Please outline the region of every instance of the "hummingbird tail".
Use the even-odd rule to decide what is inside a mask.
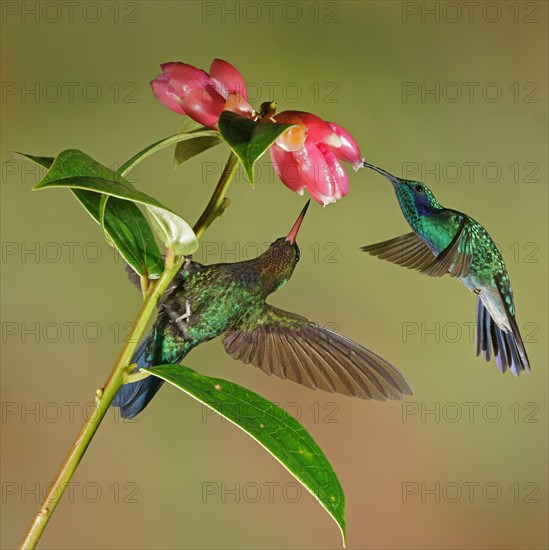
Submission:
[[[122,386],[116,395],[111,406],[119,407],[122,418],[129,419],[134,417],[142,411],[148,404],[160,388],[164,381],[152,376],[145,378],[145,379]],[[148,368],[152,366],[152,360],[147,360],[147,349],[153,337],[152,330],[140,345],[132,358],[132,362],[137,364],[137,369]]]
[[[490,361],[493,353],[497,365],[500,371],[504,372],[508,369],[518,377],[522,371],[530,371],[531,369],[524,345],[515,318],[508,314],[508,319],[512,330],[506,331],[499,327],[493,319],[479,297],[477,298],[476,337],[476,355],[478,356],[482,354],[486,361]]]

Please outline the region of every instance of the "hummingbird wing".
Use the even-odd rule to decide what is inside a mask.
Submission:
[[[449,245],[439,254],[433,258],[434,254],[420,237],[414,231],[390,240],[362,247],[361,249],[370,254],[410,269],[415,269],[428,276],[439,277],[449,273],[453,277],[466,276],[469,272],[472,256],[472,240],[471,231],[468,224],[468,220],[464,217],[455,235]]]
[[[472,225],[468,223],[468,219],[464,215],[455,235],[449,245],[425,268],[421,270],[421,273],[433,277],[439,277],[448,273],[452,277],[460,277],[468,275],[472,258],[473,248],[473,236]]]
[[[382,242],[362,247],[361,250],[367,252],[372,255],[410,269],[422,270],[429,266],[433,261],[433,254],[426,244],[417,236],[415,232],[411,232],[404,235]]]
[[[412,393],[411,387],[406,379],[396,368],[383,358],[352,340],[320,326],[303,317],[266,305],[264,309],[225,333],[223,339],[225,349],[233,358],[258,367],[269,375],[274,374],[284,379],[288,379],[311,388],[367,399],[383,400],[390,399],[400,399]]]
[[[129,264],[126,263],[124,266],[128,280],[137,288],[137,290],[141,291],[141,286],[140,277]]]

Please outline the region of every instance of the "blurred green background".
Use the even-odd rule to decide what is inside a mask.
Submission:
[[[299,237],[302,259],[290,283],[270,302],[330,326],[385,355],[409,377],[416,393],[405,402],[371,403],[316,392],[268,377],[227,357],[219,340],[204,345],[190,355],[185,364],[205,374],[227,378],[259,392],[299,416],[329,457],[347,494],[348,548],[547,548],[547,249],[547,56],[547,3],[488,2],[471,9],[453,2],[106,2],[99,3],[9,2],[2,3],[2,450],[2,548],[15,548],[79,427],[88,403],[109,372],[141,300],[93,222],[66,191],[29,192],[42,173],[12,156],[13,150],[48,156],[76,146],[110,167],[177,129],[180,117],[156,102],[148,84],[164,61],[181,60],[206,69],[215,56],[231,61],[247,80],[253,105],[276,99],[280,110],[302,109],[342,124],[354,135],[368,160],[395,173],[426,180],[441,203],[468,213],[485,225],[503,251],[515,290],[518,318],[534,370],[518,379],[475,357],[471,328],[476,298],[452,279],[431,280],[364,255],[357,247],[408,232],[389,184],[371,172],[350,173],[349,197],[324,209],[313,204]],[[167,387],[134,423],[108,414],[42,539],[41,548],[335,548],[340,544],[338,529],[321,508],[270,455],[232,425],[206,413],[199,404]],[[250,258],[288,229],[304,202],[274,178],[267,159],[261,159],[259,181],[253,191],[241,176],[230,188],[231,205],[223,218],[212,226],[195,258],[206,263]],[[134,183],[194,222],[210,196],[228,151],[221,145],[174,172],[168,149],[143,163],[132,176]]]

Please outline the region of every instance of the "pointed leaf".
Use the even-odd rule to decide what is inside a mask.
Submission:
[[[190,140],[195,140],[199,138],[208,138],[219,137],[218,132],[208,129],[204,129],[202,130],[198,130],[188,133],[180,133],[158,141],[148,146],[125,162],[118,170],[117,172],[123,176],[124,176],[133,168],[143,160],[149,156],[165,148],[183,141]]]
[[[90,191],[78,189],[69,189],[96,222],[102,225],[105,238],[111,245],[115,247],[131,267],[139,274],[154,279],[160,276],[163,270],[163,260],[150,227],[140,209],[132,202],[112,197],[107,201],[110,196]],[[21,154],[24,157],[48,169],[53,163],[55,159],[48,157],[39,157]]]
[[[101,201],[106,195],[80,190],[73,190],[76,197],[97,222],[101,224],[101,215],[103,215],[103,226],[106,238],[113,244],[128,264],[140,275],[153,279],[160,277],[164,267],[162,256],[150,227],[145,217],[139,208],[132,202],[114,197],[109,197],[105,203],[103,213],[101,211]]]
[[[36,156],[17,152],[16,154],[24,158],[32,161],[38,164],[47,169],[52,165],[55,159],[51,157]]]
[[[214,135],[200,137],[196,135],[194,138],[178,142],[175,147],[174,156],[174,168],[176,168],[193,157],[222,142],[218,133],[214,131]],[[189,117],[183,117],[179,130],[179,134],[189,134],[195,132],[202,132],[208,129],[194,121]]]
[[[177,143],[174,152],[174,168],[178,167],[185,162],[205,151],[217,145],[222,142],[218,134],[215,136],[199,137],[199,136]]]
[[[285,124],[265,123],[261,124],[245,117],[240,116],[230,111],[223,111],[220,117],[218,124],[221,136],[224,139],[241,161],[250,183],[254,185],[254,178],[253,167],[255,163],[267,150],[277,138],[282,133],[293,125]]]
[[[73,149],[62,152],[55,160],[42,181],[35,185],[34,189],[41,189],[51,187],[67,187],[73,189],[80,189],[105,194],[125,200],[143,204],[146,208],[154,207],[153,215],[158,222],[157,228],[164,226],[168,227],[169,231],[164,228],[160,231],[160,236],[166,245],[172,245],[176,254],[181,255],[192,254],[198,247],[198,242],[190,226],[179,216],[152,197],[138,190],[119,173],[113,171],[99,163],[81,151]]]
[[[217,412],[247,433],[269,452],[298,480],[314,495],[339,526],[345,544],[345,497],[337,476],[321,449],[301,424],[290,415],[271,402],[246,388],[222,379],[207,377],[181,365],[163,365],[150,368],[146,371],[170,383]]]
[[[103,231],[103,234],[109,245],[114,246],[114,244],[107,231],[105,227],[104,221],[106,208],[108,200],[111,196],[104,194],[100,195],[99,216],[99,223]]]
[[[190,249],[194,252],[197,248],[192,248],[196,239],[195,235],[191,228],[187,226],[189,230],[186,241],[183,233],[183,236],[181,223],[182,219],[177,215],[165,209],[154,206],[147,206],[149,218],[155,231],[159,236],[166,247],[172,245],[176,254],[181,255],[191,254]]]
[[[188,116],[183,116],[180,123],[179,128],[179,134],[184,134],[193,132],[199,130],[207,130],[208,128],[202,125],[194,120]]]

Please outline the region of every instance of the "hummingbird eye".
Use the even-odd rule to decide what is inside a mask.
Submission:
[[[424,191],[424,187],[421,185],[415,185],[414,188],[415,191],[419,193],[423,193]]]
[[[300,259],[300,250],[296,243],[295,250],[295,260],[297,263]]]

